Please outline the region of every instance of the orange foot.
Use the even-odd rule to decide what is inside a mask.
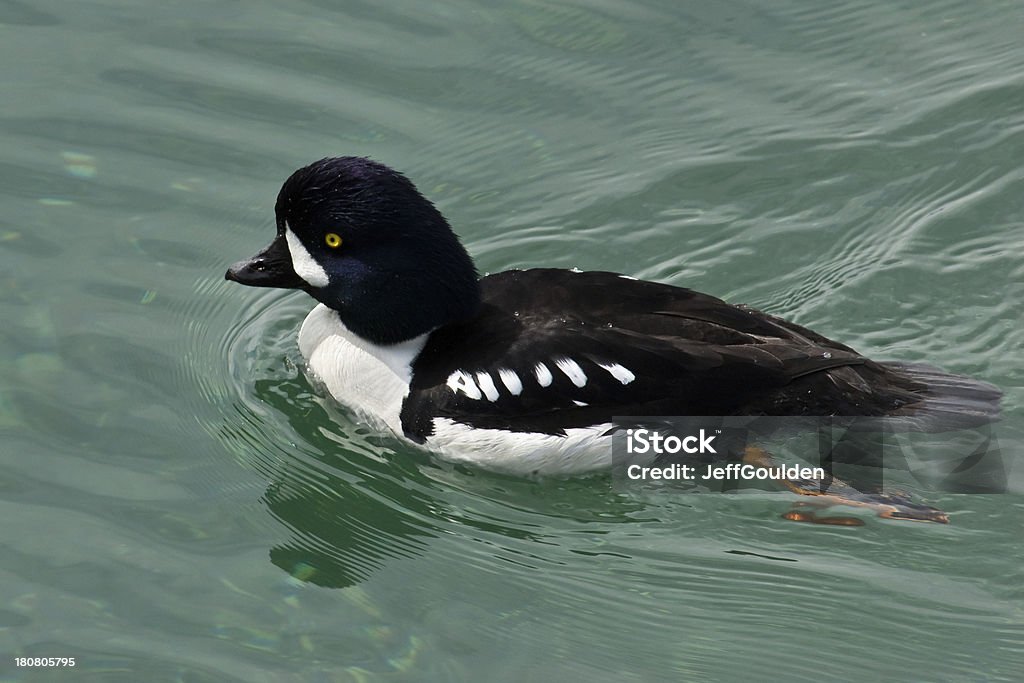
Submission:
[[[907,495],[896,493],[871,494],[859,491],[837,478],[833,478],[830,482],[812,479],[782,479],[777,481],[796,494],[817,497],[812,506],[822,508],[837,505],[847,505],[872,509],[882,518],[898,520],[931,522],[945,524],[949,521],[946,513],[933,507],[914,502]],[[786,519],[800,522],[846,526],[863,526],[864,522],[858,518],[837,516],[833,517],[820,517],[807,508],[811,507],[810,502],[796,506],[803,509],[795,509],[782,515]],[[755,446],[746,446],[742,462],[760,467],[773,467],[775,463],[771,455],[762,448]]]

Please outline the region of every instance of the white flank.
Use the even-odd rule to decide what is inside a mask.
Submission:
[[[458,369],[450,375],[447,381],[447,385],[456,393],[461,392],[471,399],[478,400],[482,398],[482,393],[470,375]]]
[[[497,401],[499,397],[499,393],[490,374],[486,372],[478,372],[476,375],[476,380],[487,399],[491,402]]]
[[[627,368],[617,363],[613,363],[609,364],[599,363],[599,366],[608,372],[617,380],[625,386],[635,380],[635,375]]]
[[[499,376],[502,382],[513,396],[517,396],[521,394],[523,387],[522,383],[517,373],[510,369],[499,369]]]
[[[555,361],[557,366],[572,382],[576,386],[581,388],[585,386],[587,382],[587,376],[579,365],[573,360],[569,358],[563,358]]]
[[[426,446],[446,460],[470,464],[490,470],[516,475],[575,475],[609,468],[612,463],[612,438],[607,433],[612,425],[608,423],[581,428],[567,428],[565,436],[555,436],[550,434],[513,432],[497,429],[474,428],[446,418],[434,418],[434,434],[428,438]]]
[[[285,235],[291,257],[293,269],[298,276],[314,287],[325,287],[329,282],[329,278],[325,270],[312,256],[293,232],[286,226]]]
[[[550,371],[544,363],[537,363],[534,371],[538,384],[542,387],[546,387],[550,385],[553,379]]]
[[[587,407],[589,404],[585,402],[574,400],[573,399],[573,403],[577,406],[582,407]]]

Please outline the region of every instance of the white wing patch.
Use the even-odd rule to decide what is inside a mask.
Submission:
[[[587,382],[587,377],[583,370],[575,361],[570,358],[564,358],[556,360],[556,364],[559,370],[569,378],[575,386],[581,388],[585,386]]]
[[[517,373],[510,369],[499,369],[499,376],[502,382],[508,390],[513,396],[517,396],[521,394],[523,387],[522,383]]]
[[[541,387],[546,387],[551,385],[553,379],[550,371],[544,363],[540,362],[536,364],[534,371],[537,381]]]
[[[307,250],[291,229],[286,227],[285,235],[292,262],[293,269],[298,276],[314,287],[325,287],[329,282],[329,277],[324,269]]]
[[[489,373],[483,371],[476,373],[476,380],[487,399],[491,402],[496,402],[499,397],[499,393],[492,378]]]
[[[599,366],[608,372],[617,380],[625,386],[635,380],[635,375],[627,368],[617,363],[606,364],[604,363],[598,363]]]
[[[455,393],[461,392],[471,399],[478,400],[482,398],[482,393],[480,389],[469,374],[461,370],[457,370],[448,377],[447,384]]]
[[[485,371],[476,372],[475,375],[462,370],[457,370],[448,377],[447,384],[454,392],[461,393],[474,400],[485,398],[491,402],[496,402],[500,397],[500,390],[491,374]],[[575,360],[566,357],[554,360],[558,370],[564,374],[576,387],[582,388],[589,382],[585,372]],[[520,396],[524,388],[521,378],[513,369],[502,368],[496,371],[501,383],[512,396]],[[598,365],[624,386],[637,379],[634,373],[620,363],[598,363]],[[545,363],[539,361],[534,367],[534,374],[539,387],[549,387],[553,382],[553,374]],[[588,405],[577,401],[573,402],[580,406]]]
[[[589,405],[588,403],[576,400],[573,400],[573,403],[577,406],[582,407],[586,407]]]

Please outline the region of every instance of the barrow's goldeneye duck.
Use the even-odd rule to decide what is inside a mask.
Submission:
[[[985,383],[923,366],[871,361],[849,347],[782,319],[691,290],[610,273],[543,268],[510,271],[479,278],[472,260],[442,215],[403,174],[367,158],[325,158],[295,172],[282,186],[276,205],[276,237],[262,253],[231,266],[225,278],[252,286],[302,289],[320,302],[302,323],[298,344],[311,370],[336,399],[408,439],[451,459],[512,473],[567,474],[609,467],[612,458],[608,434],[612,416],[678,415],[819,416],[955,415],[981,424],[998,414],[999,390]]]

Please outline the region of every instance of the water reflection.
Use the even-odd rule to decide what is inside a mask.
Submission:
[[[535,481],[489,474],[436,461],[423,451],[392,448],[388,439],[357,425],[318,396],[297,370],[293,377],[256,380],[254,395],[287,421],[301,441],[288,456],[279,452],[263,467],[273,481],[262,497],[272,515],[289,529],[292,538],[270,549],[270,561],[297,579],[326,587],[345,588],[365,580],[393,559],[415,557],[432,552],[452,553],[450,546],[434,542],[441,537],[462,537],[490,547],[494,558],[533,570],[553,562],[566,565],[566,558],[554,558],[538,546],[565,546],[558,529],[567,525],[585,528],[586,547],[564,547],[564,552],[593,556],[618,554],[600,547],[597,537],[608,533],[607,526],[649,520],[643,500],[614,493],[607,475],[568,481]]]
[[[356,434],[342,436],[332,433],[331,418],[300,376],[289,380],[263,379],[255,382],[255,396],[284,416],[304,442],[299,456],[280,460],[263,498],[271,513],[293,533],[291,540],[270,550],[271,561],[294,577],[322,586],[343,588],[363,581],[389,558],[421,554],[428,546],[426,541],[442,532],[433,521],[436,502],[428,494],[428,482],[413,469],[397,467],[375,454],[373,444]],[[342,440],[363,444],[363,453],[338,443]]]

